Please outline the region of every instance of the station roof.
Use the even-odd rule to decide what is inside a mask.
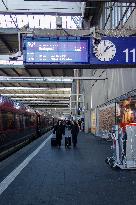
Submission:
[[[79,35],[86,31],[81,31],[83,20],[87,20],[90,19],[90,26],[96,24],[98,16],[97,14],[101,7],[102,1],[95,1],[87,0],[83,1],[79,0],[72,1],[68,0],[54,1],[46,1],[42,0],[38,1],[34,0],[15,0],[14,1],[8,0],[6,2],[2,0],[0,3],[0,12],[1,18],[5,24],[3,25],[0,21],[0,79],[2,76],[17,77],[21,78],[24,77],[51,77],[56,76],[70,77],[74,76],[74,69],[77,69],[78,67],[69,68],[64,65],[60,67],[59,66],[47,67],[40,66],[34,67],[25,67],[22,65],[15,65],[17,66],[10,65],[4,60],[3,56],[9,56],[13,51],[18,51],[19,45],[18,37],[18,33],[21,33],[21,36],[26,33],[32,32],[36,35],[44,35],[42,36],[51,35],[66,35],[70,32],[73,34]],[[65,111],[69,111],[69,101],[71,93],[71,89],[72,83],[70,82],[56,82],[37,83],[31,82],[27,83],[21,82],[8,82],[8,79],[7,82],[0,82],[0,87],[1,93],[9,96],[14,99],[22,101],[34,107],[40,107],[40,109],[51,109],[60,110],[60,108]],[[69,27],[62,29],[56,30],[56,16],[60,16],[67,22],[72,21],[71,25],[76,26],[72,29]],[[51,25],[51,29],[48,27],[44,27],[43,23],[46,24],[42,18],[46,18],[46,14],[47,15],[54,18],[55,24]],[[39,26],[35,27],[30,26],[30,21],[36,22],[37,18],[39,22]],[[23,22],[22,17],[24,20],[26,15],[28,19],[27,23]]]

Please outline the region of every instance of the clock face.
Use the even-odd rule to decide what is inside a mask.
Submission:
[[[115,46],[111,41],[107,40],[104,40],[100,41],[100,42],[96,48],[95,56],[101,61],[107,61],[107,62],[111,60],[115,57],[116,53],[116,48]]]

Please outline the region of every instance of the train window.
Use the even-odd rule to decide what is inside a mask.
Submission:
[[[14,129],[15,127],[15,118],[14,113],[10,112],[7,112],[7,121],[8,119],[7,125],[7,129]]]
[[[26,126],[25,121],[26,123],[26,117],[27,116],[23,115],[23,125],[24,129]]]
[[[20,127],[20,128],[24,128],[23,117],[23,115],[19,115]]]
[[[20,128],[20,124],[19,115],[17,113],[15,116],[16,126],[16,128]]]
[[[2,114],[3,129],[5,130],[10,129],[14,129],[15,127],[15,123],[14,114],[12,112],[8,112],[2,111],[1,115]]]
[[[2,115],[0,110],[0,130],[2,130]]]
[[[3,130],[7,130],[7,112],[2,111],[1,114],[2,118]]]
[[[31,124],[33,127],[36,123],[36,118],[33,114],[31,117]]]
[[[30,117],[31,116],[27,115],[25,117],[25,126],[28,127],[30,126]]]

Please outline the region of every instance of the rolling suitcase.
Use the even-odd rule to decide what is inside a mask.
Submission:
[[[65,137],[65,148],[69,148],[71,145],[71,137],[69,136],[67,137]]]
[[[56,147],[57,146],[57,142],[56,138],[51,138],[51,145],[52,147]]]

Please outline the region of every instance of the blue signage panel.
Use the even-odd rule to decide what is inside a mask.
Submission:
[[[125,65],[123,66],[131,65],[136,65],[136,37],[105,37],[104,39],[103,37],[97,45],[94,45],[94,41],[95,40],[91,39],[90,44],[90,64],[93,65]]]
[[[38,65],[49,64],[89,64],[90,62],[90,38],[80,37],[55,37],[52,38],[48,37],[25,37],[23,40],[23,57],[24,64],[29,65],[40,64]]]
[[[96,45],[93,38],[77,37],[25,37],[23,40],[23,50],[24,64],[29,65],[57,65],[64,64],[66,65],[83,64],[89,68],[92,64],[94,67],[105,66],[105,68],[109,66],[116,67],[119,65],[122,67],[127,66],[132,66],[136,65],[136,37],[103,37]]]

